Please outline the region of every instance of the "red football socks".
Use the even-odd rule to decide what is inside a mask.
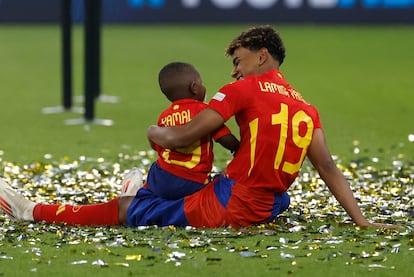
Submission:
[[[35,223],[42,221],[48,223],[65,223],[69,225],[90,226],[94,226],[103,225],[107,226],[114,225],[119,225],[118,204],[119,198],[116,198],[108,202],[103,203],[84,205],[54,204],[37,204],[34,208],[33,215]]]

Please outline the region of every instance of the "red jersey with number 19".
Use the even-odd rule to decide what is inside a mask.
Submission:
[[[208,177],[211,170],[214,156],[212,139],[216,140],[231,133],[228,127],[224,126],[211,136],[204,137],[197,141],[192,145],[185,148],[172,150],[164,148],[158,145],[155,146],[159,156],[157,162],[160,167],[170,173],[188,180],[200,183],[205,184],[209,181]],[[174,102],[165,110],[160,114],[158,121],[158,126],[177,126],[182,125],[188,122],[197,114],[208,106],[206,103],[191,99],[183,99]]]
[[[290,86],[278,70],[272,70],[260,75],[253,75],[223,86],[210,102],[209,106],[221,114],[226,121],[234,114],[237,123],[240,128],[240,147],[234,158],[228,166],[225,173],[230,179],[235,180],[245,193],[261,193],[266,194],[270,191],[277,193],[285,192],[295,179],[304,160],[315,129],[322,128],[318,112],[313,106],[304,101],[300,93]],[[273,151],[273,155],[268,154]],[[250,191],[254,187],[254,192]]]
[[[154,196],[149,190],[141,189],[129,208],[128,223],[135,226],[153,224],[164,226],[168,225],[183,226],[191,225],[196,227],[245,226],[269,222],[289,206],[289,197],[286,191],[297,176],[306,154],[316,128],[322,128],[317,110],[311,105],[305,102],[300,94],[288,84],[278,70],[271,70],[261,75],[253,75],[223,86],[210,102],[209,107],[220,113],[225,121],[234,115],[240,130],[240,148],[224,172],[200,190],[182,199],[170,201]]]

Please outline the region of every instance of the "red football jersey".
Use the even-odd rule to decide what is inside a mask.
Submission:
[[[290,86],[278,70],[272,70],[260,75],[253,75],[223,86],[210,101],[209,105],[227,120],[234,115],[237,123],[240,128],[240,147],[234,158],[228,166],[225,173],[245,189],[239,188],[248,199],[248,194],[262,192],[265,196],[270,190],[276,193],[285,192],[295,179],[304,160],[315,129],[322,128],[318,112],[315,107],[306,102],[302,97],[300,93]]]
[[[211,171],[214,157],[213,150],[213,143],[212,139],[216,140],[231,133],[228,127],[224,126],[211,136],[204,137],[194,143],[189,147],[178,149],[167,149],[155,144],[159,157],[157,160],[159,166],[170,173],[188,180],[205,184],[208,182],[208,176]],[[190,121],[197,114],[208,106],[206,103],[191,99],[183,99],[174,102],[165,110],[160,114],[158,121],[158,126],[177,126],[182,125]]]

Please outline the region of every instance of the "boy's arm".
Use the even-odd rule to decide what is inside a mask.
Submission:
[[[224,124],[224,119],[218,112],[210,108],[206,108],[199,113],[189,122],[184,125],[168,127],[161,127],[153,125],[148,128],[147,133],[149,141],[157,144],[163,147],[172,149],[186,147],[190,145],[195,141],[211,133],[216,130]]]
[[[217,139],[216,142],[220,143],[222,146],[229,150],[233,155],[233,157],[238,150],[240,145],[240,144],[239,140],[232,134],[231,133],[227,135],[225,135]]]
[[[229,150],[233,155],[233,157],[238,150],[240,145],[240,144],[239,140],[233,135],[231,131],[226,125],[222,125],[218,130],[211,134],[214,141],[220,144],[225,148]]]
[[[386,227],[397,228],[400,226],[392,225],[371,223],[365,218],[360,209],[346,178],[338,168],[334,162],[328,149],[322,129],[316,129],[308,152],[308,157],[317,170],[320,176],[338,201],[355,223],[360,226],[365,226]]]

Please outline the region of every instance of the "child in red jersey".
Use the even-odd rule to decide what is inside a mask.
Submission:
[[[158,155],[157,161],[153,163],[148,173],[147,181],[144,187],[149,189],[159,196],[168,199],[176,199],[193,193],[204,187],[210,180],[210,175],[214,158],[213,151],[213,140],[219,143],[234,153],[238,150],[239,142],[231,133],[229,129],[224,125],[212,133],[205,136],[196,141],[187,147],[172,149],[162,147],[156,144],[151,144],[152,148],[157,151]],[[158,77],[160,89],[171,103],[169,107],[161,113],[158,119],[158,126],[164,127],[169,126],[178,126],[186,124],[197,114],[209,105],[203,102],[206,96],[206,91],[199,73],[191,64],[180,62],[174,62],[168,64],[161,69]]]

